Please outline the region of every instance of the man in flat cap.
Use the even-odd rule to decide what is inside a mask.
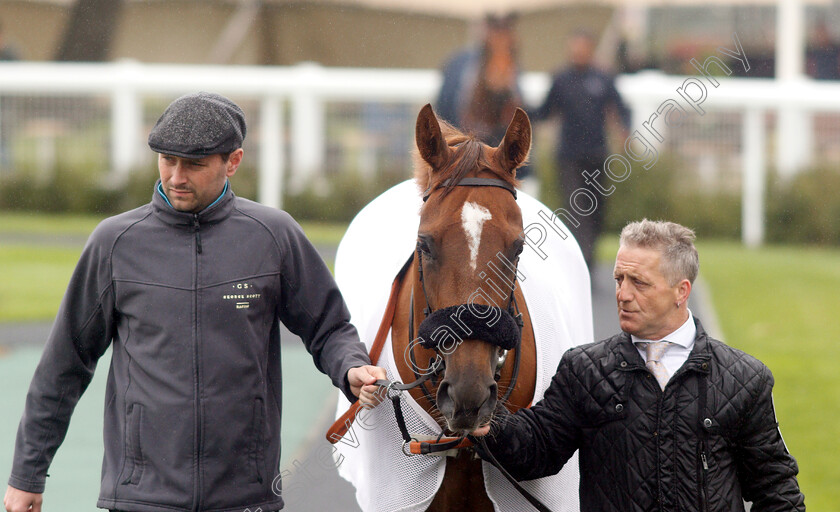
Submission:
[[[242,161],[246,124],[242,110],[228,99],[215,94],[199,93],[180,97],[167,108],[149,135],[149,146],[157,153],[160,176],[149,204],[103,221],[91,235],[70,282],[40,362],[32,380],[18,432],[13,466],[4,502],[7,512],[40,511],[48,468],[65,435],[73,409],[92,378],[97,362],[110,344],[113,350],[106,392],[103,464],[99,508],[124,511],[275,511],[283,508],[279,482],[281,398],[280,321],[302,338],[315,363],[349,399],[375,404],[373,381],[386,376],[383,369],[372,366],[328,268],[290,215],[235,196],[228,181]]]

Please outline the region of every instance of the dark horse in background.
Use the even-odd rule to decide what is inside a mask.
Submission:
[[[443,70],[443,80],[437,101],[436,110],[440,117],[462,131],[473,134],[485,143],[495,146],[500,143],[510,120],[518,107],[522,107],[523,103],[518,83],[519,71],[514,16],[498,17],[490,15],[484,20],[482,41],[478,45],[460,50],[448,61]]]

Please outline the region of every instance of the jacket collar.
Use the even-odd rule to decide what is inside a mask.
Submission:
[[[222,195],[212,204],[196,214],[189,212],[183,212],[174,209],[160,189],[160,180],[158,179],[155,184],[151,204],[155,215],[167,224],[178,227],[193,227],[196,221],[201,224],[212,224],[224,220],[232,211],[234,207],[234,194],[228,181]]]
[[[681,366],[677,373],[688,371],[696,371],[702,373],[708,373],[711,356],[711,348],[708,340],[708,336],[698,318],[694,316],[694,322],[696,327],[695,342],[686,362]],[[633,343],[629,333],[623,332],[617,336],[618,340],[613,349],[621,370],[646,370],[644,361]]]

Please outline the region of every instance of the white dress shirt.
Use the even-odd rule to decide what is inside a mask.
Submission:
[[[657,341],[667,341],[673,343],[665,353],[660,362],[663,364],[668,372],[669,377],[674,375],[677,370],[684,364],[694,346],[696,334],[696,327],[691,311],[688,309],[688,319],[676,330]],[[646,363],[646,352],[643,344],[653,341],[639,338],[635,336],[631,335],[631,339],[643,359]]]

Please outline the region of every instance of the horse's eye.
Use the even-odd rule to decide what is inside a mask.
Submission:
[[[514,251],[513,252],[513,257],[514,259],[518,257],[522,254],[524,247],[524,242],[525,241],[520,238],[515,241],[513,247]]]
[[[417,242],[417,248],[424,254],[430,257],[431,251],[430,244],[428,238],[424,236],[419,236]]]

